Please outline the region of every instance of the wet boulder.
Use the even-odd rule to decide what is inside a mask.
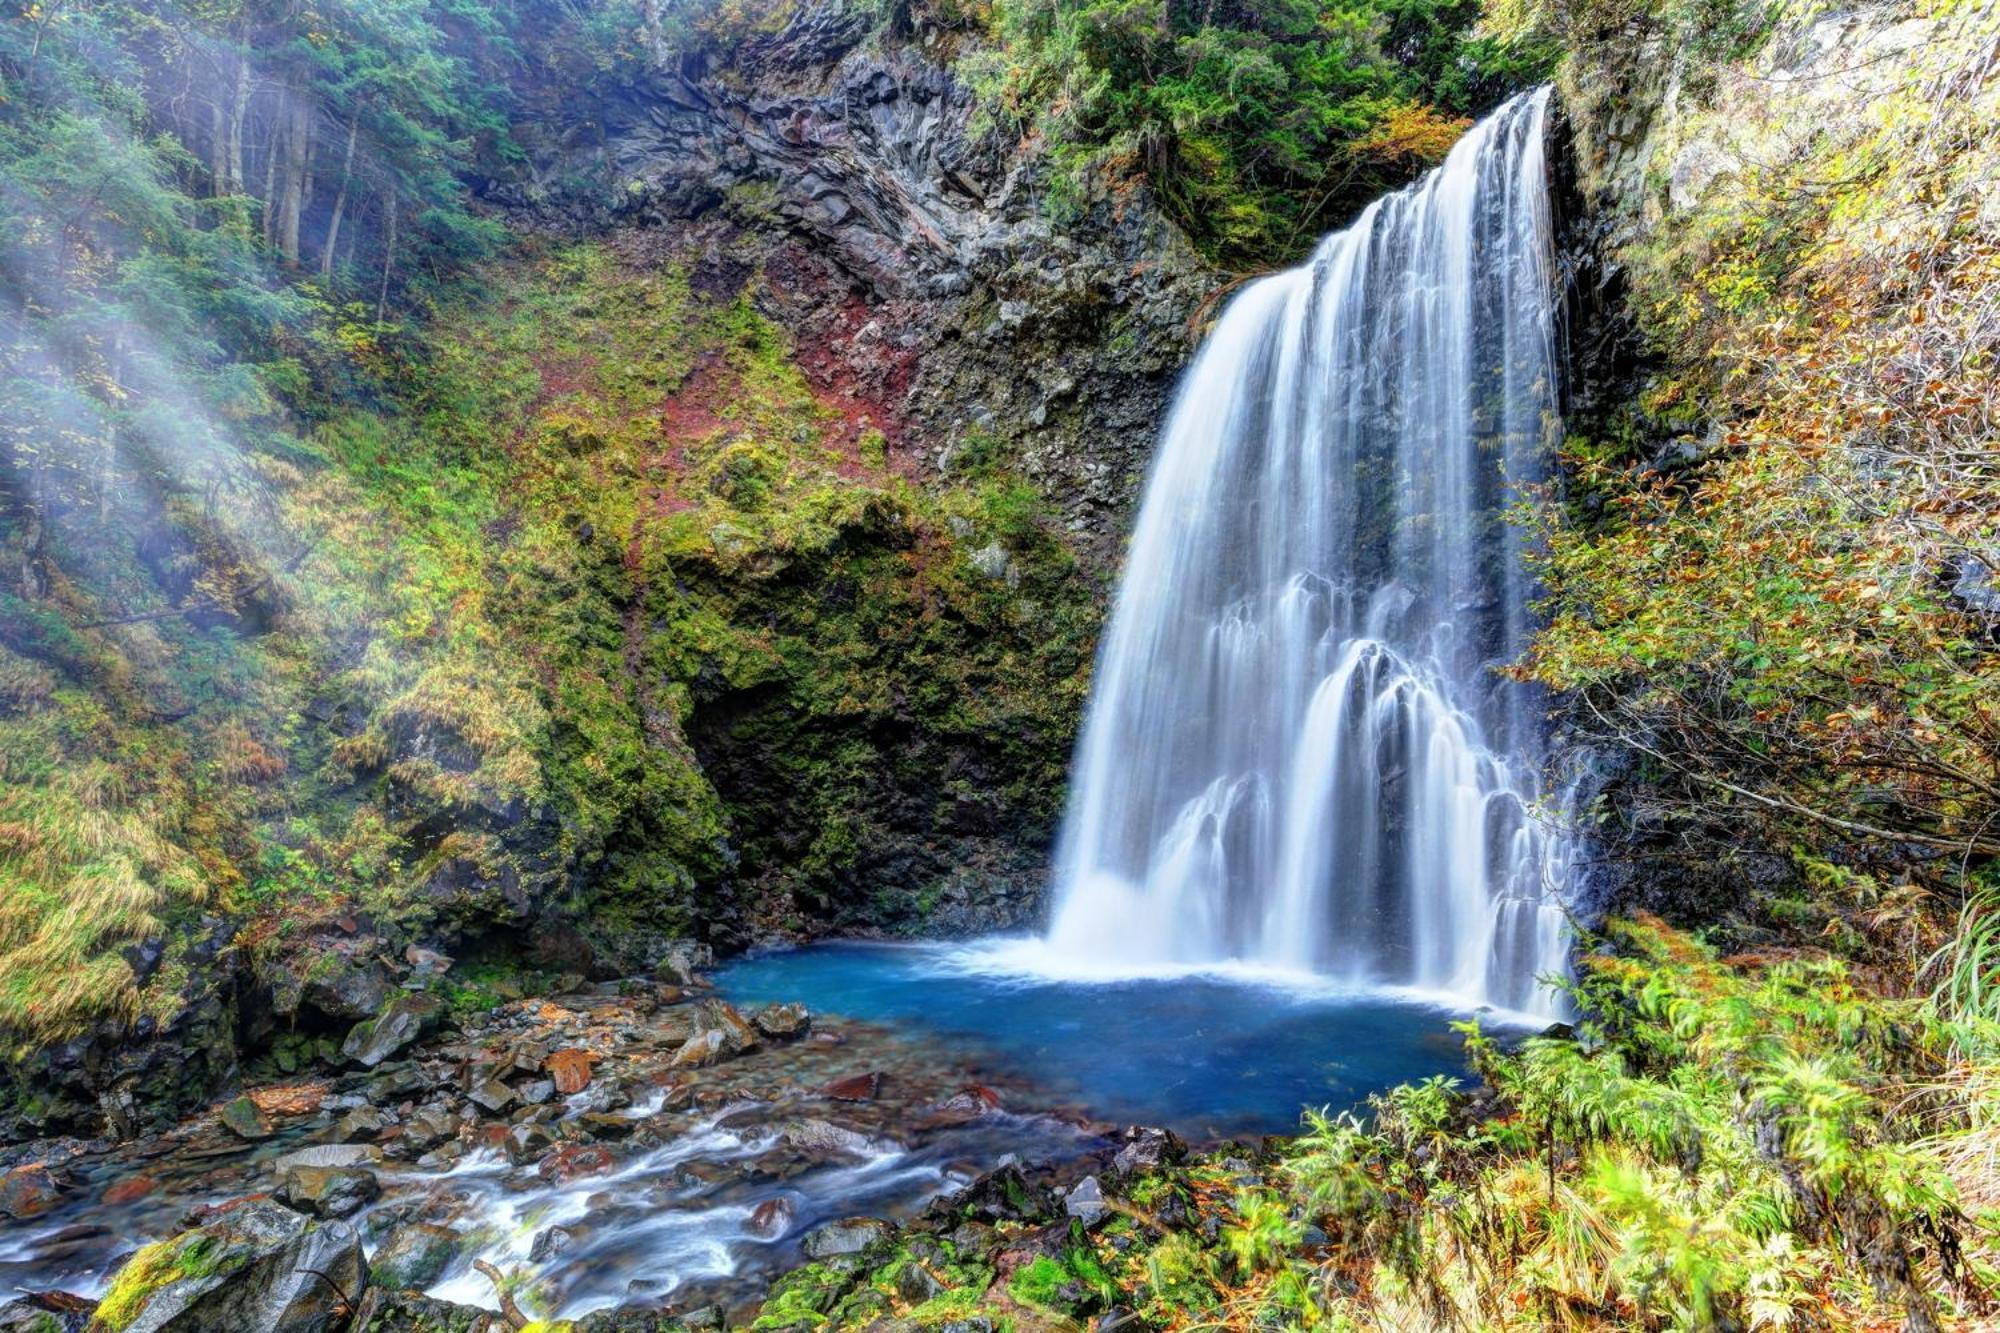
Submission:
[[[271,1163],[272,1170],[280,1177],[298,1167],[331,1168],[369,1167],[381,1163],[385,1157],[381,1148],[370,1145],[356,1144],[323,1144],[301,1148],[274,1158]]]
[[[386,1333],[391,1330],[420,1330],[424,1333],[485,1333],[494,1325],[495,1315],[478,1307],[461,1305],[425,1296],[413,1290],[398,1290],[372,1284],[356,1308],[351,1328],[357,1332]]]
[[[805,1036],[811,1027],[811,1013],[804,1004],[794,1003],[770,1003],[751,1016],[751,1022],[762,1035],[773,1040],[788,1040]]]
[[[392,1290],[421,1290],[437,1283],[460,1253],[462,1237],[452,1228],[421,1222],[411,1222],[398,1226],[387,1235],[369,1262],[370,1279],[374,1285]]]
[[[821,1119],[809,1118],[787,1123],[780,1132],[781,1141],[789,1147],[812,1153],[833,1153],[864,1157],[874,1156],[884,1145],[862,1131]]]
[[[550,1184],[560,1186],[582,1178],[610,1173],[617,1167],[618,1159],[609,1149],[593,1144],[565,1143],[559,1145],[541,1158],[536,1167],[537,1174]]]
[[[60,1200],[63,1190],[63,1182],[53,1170],[43,1164],[32,1164],[17,1168],[0,1176],[0,1215],[18,1220],[34,1217],[54,1207]]]
[[[789,1231],[796,1216],[796,1204],[788,1197],[780,1195],[763,1201],[753,1210],[748,1224],[750,1229],[756,1236],[774,1240]]]
[[[335,1127],[333,1137],[341,1143],[367,1143],[381,1138],[391,1122],[385,1114],[374,1107],[364,1105],[354,1109],[341,1119]]]
[[[1000,1110],[1003,1103],[999,1093],[987,1086],[979,1084],[969,1084],[936,1105],[934,1110],[941,1116],[956,1120],[976,1119]]]
[[[544,1063],[556,1092],[566,1097],[582,1092],[591,1083],[594,1059],[590,1051],[575,1046],[553,1050]]]
[[[315,1223],[266,1199],[250,1198],[218,1210],[202,1226],[139,1250],[120,1271],[96,1311],[91,1329],[132,1333],[327,1333],[346,1324],[352,1305],[366,1290],[368,1278],[358,1234],[343,1222]]]
[[[1181,1161],[1187,1153],[1186,1144],[1170,1131],[1162,1128],[1134,1126],[1125,1131],[1125,1142],[1116,1155],[1113,1164],[1117,1171],[1127,1174],[1152,1170]]]
[[[380,1196],[381,1184],[374,1172],[357,1167],[328,1167],[296,1166],[282,1174],[276,1197],[294,1209],[324,1218],[342,1218],[350,1216]]]
[[[44,1292],[24,1292],[15,1299],[0,1302],[0,1333],[80,1333],[88,1324],[97,1303],[61,1290]]]
[[[218,1114],[222,1125],[238,1137],[250,1141],[260,1141],[272,1137],[275,1131],[268,1116],[247,1094],[225,1103]]]
[[[421,994],[408,994],[395,999],[375,1017],[356,1024],[342,1044],[342,1055],[351,1063],[371,1069],[385,1062],[440,1025],[444,1014],[444,1005],[433,997]]]
[[[688,1067],[710,1064],[751,1050],[759,1044],[758,1030],[738,1011],[725,1001],[710,999],[696,1005],[692,1033],[674,1055],[671,1062],[672,1067]]]
[[[515,1091],[497,1078],[489,1077],[473,1085],[468,1092],[468,1098],[472,1104],[489,1114],[498,1115],[518,1099]]]
[[[870,1218],[852,1218],[825,1224],[807,1233],[803,1243],[804,1253],[811,1259],[823,1259],[862,1252],[893,1235],[893,1229],[888,1222]]]

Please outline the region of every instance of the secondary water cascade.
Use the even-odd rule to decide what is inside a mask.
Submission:
[[[1232,300],[1184,380],[1156,457],[1102,651],[1057,858],[1057,905],[1045,946],[1088,967],[1133,970],[1242,962],[1365,985],[1402,986],[1533,1014],[1554,1009],[1538,977],[1564,967],[1566,842],[1538,805],[1544,728],[1534,693],[1495,671],[1518,655],[1531,628],[1525,536],[1504,514],[1540,476],[1556,423],[1556,291],[1544,142],[1549,91],[1517,96],[1470,131],[1426,179],[1369,207],[1350,228],[1325,238],[1307,265],[1252,283]]]

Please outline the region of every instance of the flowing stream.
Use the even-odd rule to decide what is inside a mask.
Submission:
[[[1565,842],[1538,813],[1543,727],[1534,692],[1495,673],[1523,649],[1531,621],[1523,535],[1504,513],[1540,475],[1555,425],[1556,319],[1543,89],[1513,99],[1473,129],[1423,182],[1374,203],[1351,227],[1326,238],[1306,265],[1252,283],[1233,299],[1186,376],[1154,464],[1104,644],[1058,855],[1056,907],[1042,962],[1115,973],[1233,962],[1415,990],[1536,1015],[1555,1007],[1538,978],[1565,966]]]

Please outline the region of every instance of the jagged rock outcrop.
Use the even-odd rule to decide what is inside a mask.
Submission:
[[[1197,314],[1223,280],[1154,207],[1140,183],[1095,180],[1060,219],[1048,204],[1050,171],[1034,142],[1016,143],[986,122],[973,92],[933,50],[951,49],[961,36],[888,31],[867,11],[838,4],[801,6],[782,31],[750,40],[722,68],[656,45],[647,76],[605,98],[598,141],[579,151],[572,136],[540,138],[530,180],[501,187],[496,196],[584,227],[636,221],[696,243],[708,281],[738,285],[760,272],[767,311],[795,334],[811,368],[869,410],[894,447],[946,476],[973,451],[998,449],[1062,509],[1071,530],[1103,571],[1111,568],[1176,376],[1195,340]]]

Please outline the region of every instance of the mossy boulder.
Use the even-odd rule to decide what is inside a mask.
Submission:
[[[387,1235],[369,1263],[371,1280],[375,1285],[393,1290],[421,1290],[436,1283],[458,1256],[461,1248],[460,1234],[447,1227],[424,1223],[409,1223],[397,1227]]]
[[[345,1324],[352,1302],[365,1290],[368,1280],[359,1239],[352,1228],[340,1223],[316,1224],[268,1199],[251,1198],[224,1207],[200,1227],[140,1249],[121,1269],[90,1321],[91,1333],[327,1333]]]

